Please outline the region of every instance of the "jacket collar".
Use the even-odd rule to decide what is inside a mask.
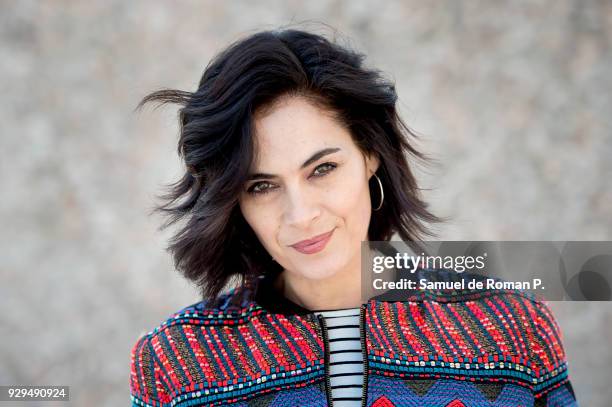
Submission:
[[[278,288],[278,275],[266,274],[256,277],[253,283],[251,291],[252,298],[255,303],[269,313],[273,314],[296,315],[314,315],[315,311],[303,307],[295,303],[286,297]],[[401,292],[392,295],[378,296],[370,298],[366,303],[366,306],[386,301],[405,301],[411,299],[416,299],[415,291]],[[413,274],[406,276],[413,279],[421,273],[417,273],[416,275]]]
[[[291,315],[313,315],[315,311],[307,309],[291,301],[277,288],[276,280],[279,274],[266,274],[255,278],[252,282],[250,293],[252,301],[269,313]],[[412,301],[418,301],[431,300],[439,302],[453,302],[474,299],[487,294],[488,290],[475,290],[471,289],[459,290],[417,290],[399,291],[371,298],[367,301],[366,306],[373,306],[379,302]],[[431,281],[457,281],[463,278],[474,278],[480,280],[484,280],[486,276],[467,272],[463,273],[442,269],[424,269],[419,267],[416,272],[407,274],[400,277],[417,281],[422,278],[426,278]],[[530,294],[522,293],[529,296]]]

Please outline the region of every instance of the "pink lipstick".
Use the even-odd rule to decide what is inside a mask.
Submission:
[[[300,252],[304,254],[313,254],[323,250],[330,239],[335,229],[335,228],[329,232],[319,235],[309,239],[303,240],[294,244],[289,245]]]

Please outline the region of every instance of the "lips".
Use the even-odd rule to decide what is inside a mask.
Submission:
[[[326,233],[319,235],[309,239],[303,240],[290,246],[302,253],[307,254],[311,254],[316,253],[324,249],[327,243],[330,239],[335,229],[335,228],[330,231]]]

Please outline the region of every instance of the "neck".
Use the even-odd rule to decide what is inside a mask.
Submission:
[[[330,277],[322,279],[312,279],[306,278],[296,273],[292,273],[284,270],[279,277],[276,283],[278,291],[282,293],[287,298],[296,304],[311,311],[324,310],[328,310],[359,307],[362,303],[361,270],[361,258],[358,256],[349,266],[344,269],[339,271]]]

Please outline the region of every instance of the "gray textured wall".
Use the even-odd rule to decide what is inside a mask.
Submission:
[[[152,2],[98,1],[17,1],[0,2],[0,85],[3,91],[0,112],[1,229],[0,298],[1,310],[0,384],[70,384],[73,405],[115,406],[128,404],[129,350],[136,339],[174,311],[197,300],[196,290],[174,273],[170,257],[163,250],[170,232],[155,231],[162,219],[146,216],[161,185],[175,180],[181,169],[174,149],[178,130],[175,110],[169,109],[131,113],[143,94],[165,86],[193,91],[208,60],[229,42],[257,29],[310,19],[332,24],[369,56],[369,63],[382,69],[396,80],[404,120],[422,136],[422,148],[443,163],[418,173],[435,212],[454,219],[439,230],[442,239],[495,240],[612,240],[612,122],[612,1],[514,1],[494,7],[489,1],[388,1]],[[611,370],[612,307],[611,303],[553,303],[563,333],[574,385],[583,406],[608,406],[612,393],[609,383]]]

